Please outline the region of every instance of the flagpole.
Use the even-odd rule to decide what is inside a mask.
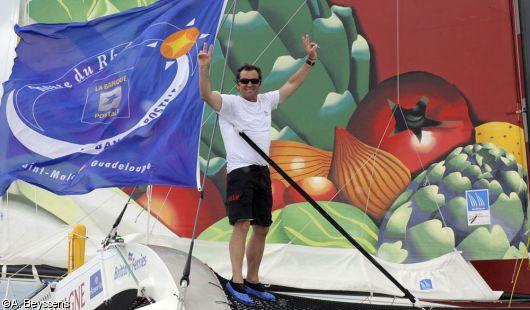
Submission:
[[[179,304],[178,309],[180,309],[185,297],[185,292],[190,283],[189,274],[190,276],[191,261],[196,234],[198,223],[198,219],[201,209],[202,203],[204,196],[205,187],[207,174],[209,167],[212,146],[218,124],[218,119],[219,117],[216,112],[216,117],[210,138],[210,143],[206,161],[206,165],[200,190],[200,196],[197,209],[190,245],[186,262],[180,282],[179,293]],[[224,59],[223,69],[221,77],[220,91],[223,91],[225,75],[226,71],[228,58],[230,50],[230,44],[227,43],[225,61]],[[231,42],[237,4],[237,0],[232,0],[232,22],[229,31],[228,42]],[[218,27],[221,28],[222,24]]]
[[[137,188],[137,186],[135,186],[130,194],[128,199],[125,204],[122,210],[116,219],[111,229],[102,242],[102,248],[105,249],[112,242],[117,242],[119,238],[118,237],[117,232],[117,228],[120,223],[127,208]]]

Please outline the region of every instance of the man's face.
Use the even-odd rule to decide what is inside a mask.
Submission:
[[[240,93],[241,97],[249,101],[257,101],[257,95],[259,94],[259,90],[261,85],[261,81],[259,81],[259,73],[255,70],[248,71],[244,70],[240,72],[239,80],[236,85],[236,86]],[[257,82],[258,80],[259,82],[255,84],[252,82]]]

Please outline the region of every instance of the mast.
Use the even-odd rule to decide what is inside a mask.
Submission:
[[[517,44],[514,48],[516,56],[518,76],[516,78],[518,81],[518,91],[520,98],[520,110],[516,112],[521,114],[522,121],[525,139],[525,143],[524,147],[527,148],[527,163],[528,161],[528,141],[529,133],[528,124],[530,120],[528,115],[526,94],[530,91],[530,71],[529,69],[530,63],[530,4],[528,1],[518,0],[514,0],[513,3],[514,8],[513,12],[514,42]]]
[[[216,129],[218,126],[219,117],[216,112],[216,117],[210,138],[208,153],[206,161],[206,166],[200,188],[200,197],[198,203],[197,208],[190,245],[186,261],[180,281],[179,292],[179,304],[178,308],[180,309],[184,301],[186,288],[189,286],[190,282],[189,278],[191,269],[191,262],[196,235],[199,217],[204,196],[205,187],[207,174],[209,167],[213,142],[216,133]],[[221,93],[223,91],[224,81],[227,65],[228,58],[230,50],[229,46],[226,47],[226,55],[223,66],[220,88]],[[237,0],[233,0],[231,5],[232,15],[232,21],[229,32],[229,41],[231,40],[237,4]],[[219,25],[219,30],[226,19],[226,18],[224,18]]]

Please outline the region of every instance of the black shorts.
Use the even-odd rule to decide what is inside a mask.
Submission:
[[[269,227],[272,223],[272,193],[270,175],[269,170],[267,166],[253,165],[232,170],[227,176],[227,191],[226,200],[227,212],[230,224],[233,225],[239,220],[250,220],[252,225],[256,224],[262,226]]]

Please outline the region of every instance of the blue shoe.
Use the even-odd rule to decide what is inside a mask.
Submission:
[[[253,305],[253,301],[251,297],[246,293],[242,292],[240,292],[234,289],[234,285],[237,285],[237,283],[233,283],[231,280],[227,282],[226,287],[227,291],[238,301],[246,305],[252,306]],[[242,287],[246,287],[244,285],[240,284]]]
[[[266,291],[265,287],[260,283],[255,284],[251,283],[244,279],[245,289],[247,293],[263,300],[271,302],[275,302],[276,300],[276,296],[271,293]]]

